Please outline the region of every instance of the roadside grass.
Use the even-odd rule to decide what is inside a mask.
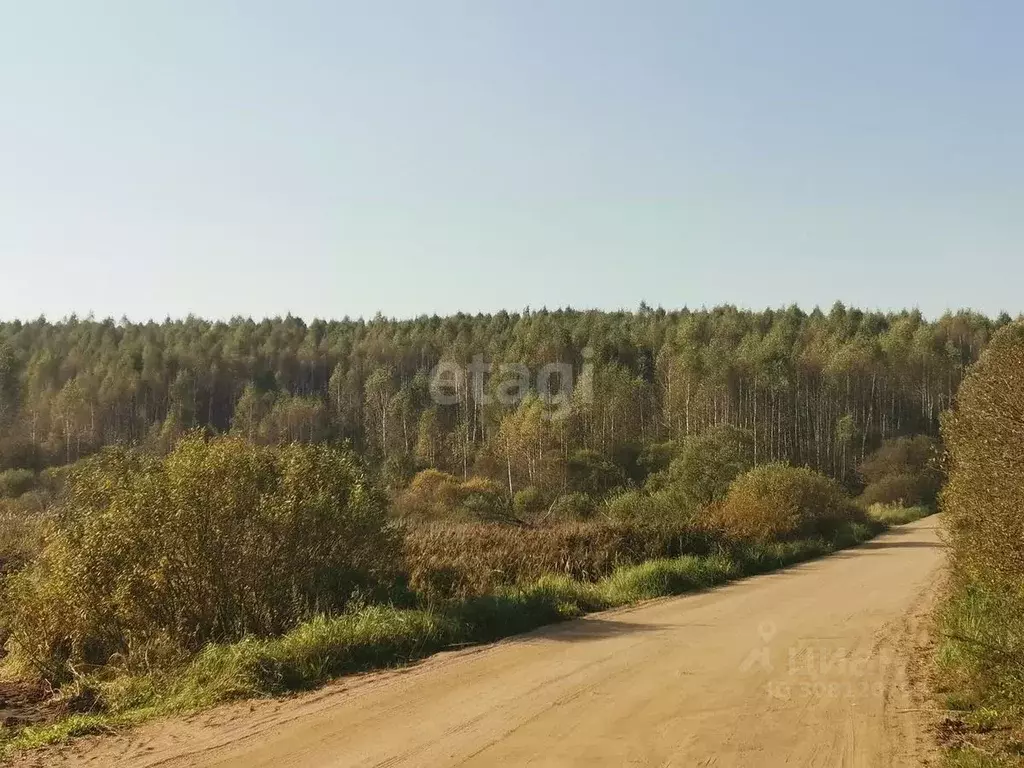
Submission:
[[[945,768],[1020,768],[1024,763],[1024,745],[1019,741],[1007,736],[1008,726],[1004,725],[987,730],[967,730],[957,736],[956,745],[946,743],[942,763]],[[1005,713],[1000,713],[999,717],[1005,720]]]
[[[945,768],[1010,768],[1021,764],[1018,762],[1011,762],[1004,758],[989,754],[970,748],[957,748],[949,752],[945,758]]]
[[[867,541],[888,527],[882,522],[846,524],[833,538],[737,546],[704,556],[687,555],[622,567],[595,583],[547,575],[526,586],[498,589],[492,594],[418,608],[372,604],[335,617],[317,616],[277,639],[248,638],[232,644],[211,644],[190,659],[174,664],[155,664],[144,670],[105,668],[84,676],[69,686],[66,695],[97,703],[93,713],[70,715],[50,724],[14,729],[0,727],[0,759],[14,752],[135,725],[154,717],[195,712],[231,700],[272,696],[317,687],[343,674],[400,666],[449,648],[488,642],[594,612],[651,599],[697,591],[747,576],[768,572]]]
[[[933,513],[932,509],[924,505],[906,506],[899,504],[874,503],[869,506],[867,512],[872,519],[894,526],[903,525],[923,518]]]
[[[652,560],[633,567],[620,569],[598,584],[603,596],[611,605],[622,605],[668,595],[681,594],[714,586],[735,578],[741,574],[739,565],[735,559],[725,552],[704,557],[690,555],[677,558]]]
[[[952,768],[983,768],[1024,765],[1024,622],[1019,611],[1003,597],[975,583],[952,590],[938,615],[941,640],[937,652],[937,690],[950,712],[942,738],[946,751],[946,764]]]

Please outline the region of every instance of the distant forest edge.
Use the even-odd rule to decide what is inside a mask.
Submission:
[[[939,413],[949,408],[966,371],[1009,317],[960,312],[929,322],[918,312],[870,313],[836,304],[830,311],[717,309],[668,311],[643,306],[636,312],[536,311],[394,320],[304,322],[296,318],[215,322],[197,319],[142,324],[81,320],[0,323],[0,470],[46,468],[70,463],[107,445],[135,445],[164,452],[185,432],[197,428],[240,434],[260,443],[348,441],[390,488],[404,487],[417,471],[432,467],[460,478],[487,476],[512,492],[528,487],[550,494],[573,490],[600,494],[612,485],[640,484],[657,462],[657,446],[728,425],[748,432],[756,463],[782,461],[815,468],[848,483],[856,483],[856,467],[885,440],[905,435],[939,435]],[[439,404],[431,394],[431,372],[442,361],[468,366],[478,354],[490,363],[524,365],[534,372],[551,363],[567,363],[577,372],[589,365],[590,398],[574,392],[562,419],[545,418],[545,403],[530,395],[510,407],[474,388],[469,375],[452,380],[455,403]],[[575,476],[585,484],[606,486],[573,488]],[[484,387],[500,386],[496,375]]]

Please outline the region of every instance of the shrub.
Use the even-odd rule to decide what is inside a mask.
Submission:
[[[22,568],[37,555],[42,545],[43,518],[37,511],[26,508],[26,504],[0,499],[0,579]]]
[[[700,517],[695,515],[690,504],[677,489],[670,487],[650,493],[639,490],[630,490],[609,499],[604,506],[604,512],[609,519],[623,522],[656,525],[697,525]]]
[[[615,481],[607,485],[607,490],[613,490],[619,487],[640,485],[644,482],[650,470],[642,463],[645,453],[644,447],[640,442],[628,440],[612,444],[607,454],[617,471]]]
[[[944,441],[949,453],[949,478],[940,500],[950,538],[952,598],[946,609],[947,656],[954,659],[953,668],[966,677],[966,685],[977,687],[981,699],[1024,704],[1024,597],[1020,587],[1024,564],[1024,483],[1020,482],[1024,473],[1024,322],[1002,328],[961,385],[954,410],[944,415],[942,424]]]
[[[588,520],[594,515],[596,508],[593,498],[587,494],[576,492],[558,496],[550,506],[547,519],[563,522]]]
[[[37,476],[32,470],[24,469],[12,469],[0,473],[0,498],[17,498],[37,486]]]
[[[877,504],[888,505],[919,504],[923,503],[919,479],[911,474],[895,474],[886,476],[868,484],[858,499],[862,506],[869,507]]]
[[[943,479],[939,461],[939,446],[932,438],[923,435],[912,438],[905,437],[887,441],[858,467],[858,471],[866,486],[860,498],[862,505],[867,506],[877,503],[934,506]]]
[[[537,517],[545,512],[548,506],[543,494],[536,486],[529,486],[516,492],[513,498],[513,510],[517,518],[526,520]]]
[[[408,487],[397,496],[394,506],[396,513],[405,518],[413,520],[438,519],[453,513],[460,497],[459,482],[453,475],[431,468],[422,471],[415,475]]]
[[[697,510],[723,499],[734,479],[750,468],[752,453],[752,437],[748,431],[729,426],[722,426],[702,435],[690,437],[685,441],[679,454],[664,472],[654,476],[649,486],[650,490],[673,489],[676,495],[676,501],[691,510]]]
[[[511,504],[506,489],[493,481],[482,477],[471,477],[459,485],[459,510],[463,515],[472,519],[485,521],[506,520],[511,519]]]
[[[396,497],[394,507],[399,516],[411,522],[426,522],[456,518],[476,520],[507,520],[511,518],[512,508],[505,488],[485,477],[471,477],[462,482],[450,474],[434,469],[427,469],[418,473],[407,488]]]
[[[829,537],[843,524],[862,518],[863,514],[846,496],[836,482],[808,468],[797,468],[782,464],[767,464],[751,470],[736,479],[722,504],[716,509],[714,517],[723,532],[730,537],[743,540],[768,541],[783,541],[806,537]]]
[[[39,473],[38,478],[39,492],[50,498],[56,498],[62,493],[65,487],[67,479],[72,471],[72,465],[63,465],[65,466],[51,467],[43,470]]]
[[[678,445],[674,442],[648,444],[644,447],[638,459],[638,463],[644,475],[645,480],[656,473],[661,472],[668,468],[678,451]]]
[[[413,458],[407,454],[389,456],[379,468],[378,479],[380,485],[388,489],[394,489],[403,488],[411,482],[415,475],[415,464]]]
[[[584,494],[594,497],[600,497],[615,488],[622,487],[626,482],[626,475],[622,468],[610,459],[593,450],[585,449],[577,451],[570,456],[567,466],[568,487],[570,491]]]
[[[1017,324],[1000,332],[968,376],[960,390],[955,409],[943,419],[943,434],[951,458],[951,473],[942,500],[952,538],[955,570],[964,577],[1000,590],[1016,587],[1024,570],[1024,517],[1019,513],[1024,507],[1024,484],[1020,480],[1024,472],[1024,324]]]
[[[616,521],[627,522],[637,520],[644,516],[650,505],[650,496],[637,489],[631,489],[613,496],[604,502],[603,509],[604,514],[609,518]]]
[[[314,612],[341,610],[357,590],[370,590],[392,579],[401,553],[395,532],[387,526],[384,500],[349,453],[323,446],[258,447],[232,437],[210,439],[190,434],[163,460],[111,449],[75,467],[49,543],[34,566],[11,579],[9,618],[14,650],[51,679],[60,679],[70,663],[105,663],[113,653],[128,653],[134,645],[164,636],[191,650],[209,641],[232,640],[247,634],[270,635],[283,632]]]

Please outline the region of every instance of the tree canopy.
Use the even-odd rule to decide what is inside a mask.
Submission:
[[[963,312],[928,321],[919,312],[869,313],[837,304],[829,312],[792,308],[754,312],[726,306],[708,310],[575,311],[571,309],[391,320],[304,321],[296,317],[218,322],[195,318],[144,323],[68,319],[0,323],[0,470],[68,464],[107,445],[142,445],[165,451],[179,435],[195,428],[239,434],[259,443],[346,441],[394,486],[406,484],[416,471],[432,467],[463,480],[475,474],[492,478],[513,494],[526,486],[564,490],[581,478],[584,457],[590,483],[608,484],[592,472],[606,460],[639,455],[642,448],[731,426],[750,434],[753,464],[790,460],[850,481],[858,464],[885,440],[905,435],[937,435],[939,414],[949,406],[966,371],[1006,319]],[[541,371],[551,364],[566,364],[575,376],[560,418],[545,419],[537,399]],[[514,402],[496,395],[502,383],[497,374],[477,381],[470,370],[475,358],[527,374],[527,395]],[[439,362],[455,363],[444,402],[431,394],[431,373]],[[604,467],[601,477],[636,476],[636,466]]]

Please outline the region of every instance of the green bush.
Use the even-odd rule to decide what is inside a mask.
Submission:
[[[37,555],[42,545],[43,516],[34,511],[26,508],[24,504],[9,500],[0,499],[0,579],[22,568]]]
[[[542,492],[536,486],[529,486],[516,492],[513,498],[513,510],[517,518],[528,520],[541,516],[549,508]]]
[[[596,498],[604,495],[613,489],[626,485],[626,473],[615,462],[594,450],[585,449],[574,452],[569,458],[566,469],[569,492],[581,493]]]
[[[615,495],[606,500],[603,506],[603,512],[609,518],[616,521],[631,521],[639,519],[646,514],[650,507],[650,495],[638,489],[631,489]]]
[[[596,510],[596,505],[592,497],[584,493],[574,492],[558,496],[550,506],[548,517],[551,521],[559,522],[584,521],[592,518]]]
[[[341,610],[354,594],[391,581],[401,556],[397,534],[387,525],[385,501],[350,454],[324,446],[259,447],[232,436],[207,440],[194,434],[183,439],[164,460],[111,449],[74,467],[52,536],[36,564],[11,579],[7,611],[13,650],[51,679],[61,679],[70,664],[104,664],[114,654],[129,654],[133,646],[163,637],[193,650],[207,642],[281,633],[313,613]]]
[[[37,474],[31,470],[25,469],[12,469],[0,473],[0,498],[16,498],[33,489],[37,486]]]
[[[678,444],[670,441],[661,443],[654,443],[645,445],[637,461],[645,480],[654,475],[667,469],[678,453]]]
[[[699,516],[695,515],[685,496],[672,486],[652,493],[634,489],[612,497],[604,505],[603,512],[611,520],[629,523],[641,523],[653,525],[698,525]]]
[[[753,441],[751,434],[744,430],[729,426],[722,426],[702,435],[687,438],[679,453],[666,470],[652,477],[647,489],[652,491],[670,489],[674,491],[676,502],[692,512],[722,500],[726,495],[733,480],[751,467]]]
[[[911,505],[924,504],[923,497],[918,478],[911,474],[907,473],[886,476],[868,484],[858,499],[862,506],[867,507],[880,504],[885,505]]]
[[[506,488],[489,479],[481,477],[471,477],[458,486],[458,510],[462,516],[473,520],[486,521],[506,521],[512,518],[511,502]]]
[[[782,541],[811,537],[829,537],[844,524],[864,519],[864,514],[845,494],[835,481],[807,468],[799,468],[781,464],[767,464],[753,469],[735,479],[724,501],[717,507],[714,517],[723,533],[730,538],[759,541]]]

